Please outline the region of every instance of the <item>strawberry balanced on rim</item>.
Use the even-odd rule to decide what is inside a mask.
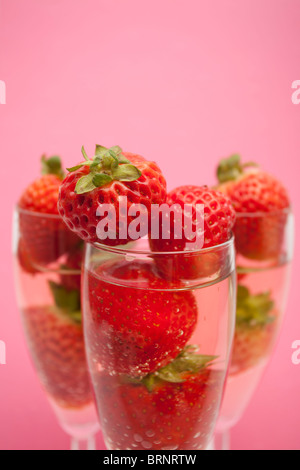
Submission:
[[[242,163],[240,155],[235,154],[221,161],[217,169],[217,175],[219,182],[217,189],[229,197],[236,211],[236,221],[234,226],[235,242],[237,254],[237,266],[239,286],[237,300],[237,324],[235,341],[236,345],[233,352],[232,371],[239,372],[247,369],[258,362],[268,354],[277,334],[278,312],[270,289],[251,293],[252,285],[247,285],[249,276],[255,276],[254,272],[275,268],[286,263],[287,253],[291,248],[285,246],[285,240],[291,217],[290,201],[286,188],[276,177],[261,169],[256,163]],[[248,348],[245,348],[247,333],[249,338]],[[263,287],[263,282],[259,287]]]
[[[86,242],[95,243],[99,242],[111,246],[123,245],[148,236],[152,251],[173,251],[198,250],[226,242],[230,237],[235,220],[235,212],[229,199],[221,193],[205,186],[200,187],[189,185],[176,188],[167,194],[166,180],[156,163],[147,161],[139,155],[123,152],[119,145],[109,149],[96,144],[94,157],[90,160],[82,147],[84,161],[67,170],[70,172],[61,184],[58,203],[58,211],[68,227]],[[212,271],[213,263],[220,260],[207,259],[206,266],[201,268],[208,273]],[[186,275],[193,276],[194,266],[183,266]]]
[[[232,232],[236,214],[228,197],[206,186],[183,186],[168,193],[166,179],[157,163],[135,154],[124,151],[119,147],[106,148],[97,144],[92,160],[83,152],[84,160],[74,165],[60,186],[58,210],[67,227],[85,242],[85,257],[83,271],[82,302],[84,335],[88,365],[102,431],[107,448],[114,450],[175,450],[206,449],[213,433],[225,385],[233,336],[235,319],[235,259]],[[100,210],[99,205],[107,209],[114,208],[115,220]],[[199,232],[202,246],[193,245]],[[151,230],[151,222],[159,228],[159,235]],[[176,230],[176,222],[181,224],[181,238]],[[197,210],[197,205],[203,209],[201,218]],[[192,229],[184,231],[188,220]],[[100,237],[101,231],[113,235]],[[164,205],[166,211],[154,211]]]
[[[218,181],[216,188],[229,198],[236,212],[236,221],[233,229],[235,237],[237,276],[238,281],[236,315],[236,324],[231,362],[226,389],[218,423],[217,430],[225,433],[240,420],[249,402],[277,341],[285,309],[293,247],[293,218],[290,200],[287,189],[281,181],[255,163],[244,163],[239,155],[235,154],[221,160],[216,172]]]
[[[61,426],[72,438],[72,443],[77,443],[77,439],[83,440],[88,439],[91,447],[93,443],[93,435],[99,428],[88,372],[84,347],[81,312],[81,267],[83,255],[83,242],[75,233],[69,230],[58,214],[57,204],[59,189],[65,174],[62,169],[61,160],[58,156],[46,157],[41,158],[42,174],[26,186],[19,199],[15,210],[14,229],[14,258],[16,294],[29,353],[40,382]]]
[[[159,167],[153,162],[146,161],[143,157],[130,153],[122,152],[121,148],[117,146],[108,149],[96,144],[95,155],[92,160],[88,158],[83,147],[82,151],[85,161],[69,169],[69,173],[61,184],[58,204],[58,209],[61,216],[69,228],[86,242],[97,242],[103,239],[105,243],[112,246],[126,243],[132,240],[126,226],[124,231],[122,216],[123,214],[128,226],[135,220],[135,214],[131,214],[131,209],[137,205],[142,213],[139,217],[139,223],[143,223],[139,232],[144,233],[148,223],[150,211],[152,204],[159,204],[165,201],[166,195],[166,181]],[[100,223],[104,216],[100,214],[99,207],[111,209],[109,214],[113,220],[105,216],[105,223]],[[120,207],[120,196],[126,203],[126,208]],[[102,227],[103,233],[99,233]]]

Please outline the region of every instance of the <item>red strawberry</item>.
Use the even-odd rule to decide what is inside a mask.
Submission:
[[[81,290],[81,272],[84,253],[84,244],[81,239],[76,247],[71,249],[62,265],[60,267],[60,279],[61,283],[66,289],[71,290]]]
[[[237,218],[234,230],[237,252],[250,259],[263,260],[277,258],[280,254],[284,237],[285,226],[287,221],[287,211],[290,206],[289,198],[286,190],[282,184],[275,178],[271,175],[257,167],[251,168],[241,164],[239,155],[235,155],[221,161],[217,171],[220,184],[217,188],[226,194],[232,202],[237,214]]]
[[[192,221],[193,232],[196,233],[197,227],[196,204],[204,204],[204,216],[203,225],[204,235],[202,248],[210,248],[221,244],[229,240],[235,219],[235,213],[229,199],[221,193],[209,188],[205,186],[198,187],[198,186],[189,185],[176,188],[168,193],[166,202],[170,207],[174,206],[174,212],[171,212],[170,219],[170,229],[168,232],[168,238],[164,238],[160,229],[160,238],[154,239],[152,236],[150,242],[151,249],[155,252],[183,252],[189,249],[188,243],[195,242],[196,237],[189,241],[184,232],[181,239],[176,238],[174,219],[179,215],[182,227],[184,227],[184,214],[187,210],[184,205],[191,206],[193,210]],[[184,253],[172,256],[161,258],[157,255],[156,262],[161,272],[170,279],[195,279],[201,276],[211,276],[216,273],[219,273],[222,266],[223,259],[221,251],[215,250],[209,250],[201,254],[195,253]],[[162,228],[164,221],[162,217],[160,221]]]
[[[277,314],[269,293],[253,294],[245,286],[239,285],[237,295],[236,324],[230,370],[231,375],[242,372],[254,366],[261,361],[265,359],[271,348],[275,338],[278,328]]]
[[[27,187],[21,196],[18,203],[19,213],[19,224],[20,236],[27,250],[28,256],[33,263],[42,264],[47,264],[54,261],[67,251],[69,247],[78,242],[78,238],[73,233],[66,229],[64,223],[60,220],[57,208],[57,204],[59,189],[62,179],[62,171],[59,157],[51,157],[47,160],[43,155],[42,160],[43,175],[37,179]]]
[[[275,322],[264,325],[249,326],[243,325],[238,325],[235,330],[234,341],[230,371],[230,375],[240,373],[256,365],[260,362],[266,359],[272,347],[277,330],[276,322]]]
[[[148,374],[167,364],[178,355],[192,335],[197,322],[197,307],[196,300],[190,291],[170,290],[170,284],[165,280],[158,277],[155,271],[155,265],[151,262],[140,260],[136,260],[131,262],[123,261],[108,263],[99,267],[93,275],[89,273],[87,284],[90,311],[88,316],[91,323],[87,328],[89,346],[92,350],[91,354],[105,369],[112,373],[127,374],[133,377]]]
[[[129,224],[136,219],[135,215],[129,214],[130,209],[137,208],[136,204],[142,204],[145,208],[140,212],[146,217],[140,216],[140,226],[136,231],[141,231],[141,236],[147,234],[150,210],[152,204],[159,204],[165,201],[166,195],[166,182],[156,163],[147,161],[141,156],[124,152],[117,146],[110,149],[97,145],[94,158],[90,160],[82,149],[86,161],[68,170],[71,171],[61,185],[58,205],[59,213],[69,228],[85,241],[92,242],[100,242],[110,245],[120,245],[132,240],[132,236],[128,231]],[[112,221],[112,228],[108,225],[106,213],[97,215],[97,210],[100,204],[109,204],[115,211],[115,225]],[[119,219],[120,197],[127,197],[127,203],[124,208],[125,213],[128,217],[127,222]],[[99,227],[102,220],[103,227]]]
[[[168,374],[168,365],[164,370],[135,383],[131,382],[120,376],[111,376],[103,372],[97,374],[92,378],[105,441],[109,449],[116,450],[180,450],[205,449],[211,439],[218,413],[223,389],[225,375],[222,371],[214,370],[206,366],[207,358],[198,356],[198,367],[196,359],[188,359],[189,365],[195,360],[193,367],[183,372],[186,351],[182,351],[179,360],[181,373],[174,372],[177,368],[177,358],[173,361],[171,371],[171,378]]]
[[[17,252],[17,257],[19,265],[27,274],[35,275],[38,271],[35,267],[31,259],[24,243],[23,239],[20,239],[18,243]]]
[[[92,400],[92,396],[89,378],[87,370],[82,329],[80,321],[80,313],[73,311],[71,315],[65,309],[45,305],[30,307],[24,310],[23,314],[24,326],[30,352],[39,377],[46,391],[60,406],[67,407],[76,407],[84,405]]]

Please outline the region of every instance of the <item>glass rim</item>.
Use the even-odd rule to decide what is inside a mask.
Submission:
[[[235,234],[231,233],[230,237],[227,241],[220,244],[209,247],[199,249],[178,251],[159,251],[148,249],[133,249],[124,245],[120,246],[114,246],[106,245],[102,243],[98,242],[92,243],[87,241],[86,244],[92,248],[95,248],[104,251],[122,255],[138,255],[161,256],[191,255],[200,255],[206,253],[212,252],[217,250],[228,249],[228,247],[233,246],[234,248],[234,235]],[[144,240],[148,239],[143,237],[135,241]]]
[[[225,242],[209,247],[199,249],[195,249],[176,251],[160,251],[148,249],[139,249],[137,248],[133,249],[129,246],[123,245],[116,246],[106,245],[100,242],[93,242],[85,241],[84,243],[97,249],[108,252],[112,252],[124,255],[128,254],[137,255],[173,256],[178,255],[193,255],[202,254],[214,251],[219,251],[227,248],[231,245],[235,246],[234,245],[234,235],[232,231],[230,237],[226,242]],[[56,220],[63,220],[59,214],[53,214],[37,212],[32,210],[20,208],[17,203],[15,207],[16,212],[27,214],[35,217],[48,218]],[[142,240],[146,240],[148,239],[143,237],[135,241]]]
[[[247,217],[261,217],[272,216],[277,215],[281,213],[285,213],[287,214],[292,213],[292,206],[289,206],[289,207],[276,210],[268,212],[261,211],[251,212],[240,212],[236,211],[235,210],[236,218]],[[21,208],[18,204],[16,204],[14,209],[19,212],[23,212],[23,213],[38,217],[51,218],[58,219],[62,220],[62,219],[59,213],[57,214],[53,214],[41,212],[38,212],[33,210]],[[218,246],[220,245],[215,245]]]
[[[269,212],[258,211],[254,212],[241,212],[235,211],[236,217],[236,218],[249,217],[249,218],[275,216],[279,214],[291,214],[292,212],[292,208],[291,206],[289,207],[271,211]]]
[[[17,204],[15,207],[15,211],[19,212],[17,213],[22,213],[33,216],[43,218],[47,218],[63,220],[59,214],[53,214],[41,212],[39,212],[27,209],[22,208]]]

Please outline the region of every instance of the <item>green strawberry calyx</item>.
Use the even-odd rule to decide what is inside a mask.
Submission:
[[[61,159],[59,156],[55,155],[48,157],[44,154],[43,154],[41,158],[41,171],[42,175],[48,174],[52,174],[57,176],[62,180],[65,176],[65,174],[62,167]]]
[[[70,172],[73,172],[85,166],[89,168],[89,172],[80,178],[77,182],[75,189],[75,194],[81,194],[89,192],[96,188],[104,186],[114,181],[122,181],[127,182],[136,180],[141,176],[141,172],[138,168],[131,164],[129,160],[122,155],[122,149],[118,146],[107,148],[101,145],[96,145],[94,158],[90,159],[86,153],[83,146],[81,150],[85,161],[73,167],[66,169]]]
[[[257,167],[258,165],[254,162],[241,163],[241,158],[239,154],[234,154],[230,156],[221,160],[217,168],[217,176],[219,183],[224,183],[228,181],[234,181],[238,179],[244,172],[245,168],[250,167]]]
[[[263,326],[273,321],[275,317],[270,314],[274,307],[274,303],[272,300],[269,292],[260,293],[255,295],[251,295],[249,289],[242,285],[238,285],[237,294],[236,321],[236,325],[246,325],[250,327],[258,326]]]
[[[63,286],[53,281],[49,281],[49,286],[53,296],[55,304],[60,310],[63,313],[76,323],[81,323],[81,298],[79,290],[75,289],[68,290]]]
[[[185,382],[187,375],[196,374],[201,370],[209,366],[218,357],[211,355],[200,355],[195,352],[198,348],[198,346],[192,345],[187,345],[172,362],[154,372],[149,374],[141,379],[129,379],[131,383],[143,384],[150,392],[158,385],[164,382],[175,383],[181,383]]]

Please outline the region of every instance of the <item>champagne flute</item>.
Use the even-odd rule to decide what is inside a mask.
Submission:
[[[83,273],[83,323],[88,365],[94,390],[97,408],[105,444],[108,450],[205,450],[213,435],[226,379],[234,331],[236,290],[235,255],[233,238],[224,244],[193,252],[155,252],[149,249],[147,237],[134,242],[128,246],[110,247],[98,243],[86,245]],[[180,275],[183,263],[193,268],[193,279],[188,280]]]
[[[216,428],[214,448],[225,450],[230,450],[230,431],[240,420],[254,394],[271,357],[278,339],[285,311],[290,282],[291,264],[293,256],[294,236],[294,221],[292,209],[284,209],[273,213],[237,213],[235,236],[237,256],[236,262],[237,268],[237,301],[236,324],[232,355],[228,378],[220,414]],[[259,255],[254,257],[245,252],[238,240],[245,240],[245,233],[249,233],[249,228]],[[280,233],[272,227],[281,227]]]
[[[100,429],[86,363],[81,316],[81,265],[83,254],[83,243],[68,230],[58,215],[45,214],[24,210],[16,207],[14,213],[13,236],[13,249],[16,293],[29,354],[43,389],[62,428],[70,437],[72,450],[83,449],[92,450],[96,449],[95,436]],[[31,237],[34,231],[35,237]]]

